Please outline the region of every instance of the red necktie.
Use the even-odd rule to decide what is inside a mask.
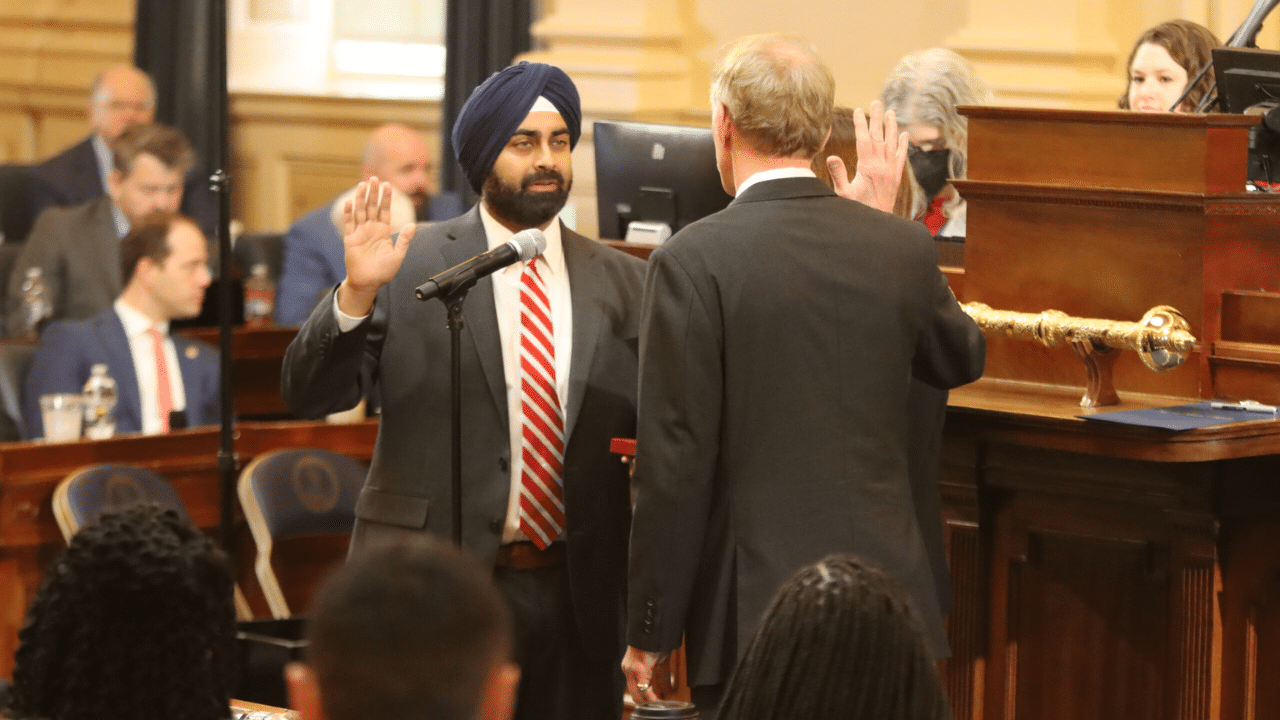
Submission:
[[[541,550],[550,545],[563,531],[565,523],[562,482],[564,445],[563,419],[556,387],[554,332],[547,289],[538,271],[535,258],[528,263],[521,277],[520,381],[521,385],[522,429],[521,451],[523,463],[520,498],[520,528]]]
[[[161,432],[166,434],[170,429],[170,414],[173,409],[170,378],[165,348],[164,336],[158,328],[153,327],[148,329],[153,341],[157,382],[157,395]]]

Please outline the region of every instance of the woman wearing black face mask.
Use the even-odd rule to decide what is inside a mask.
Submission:
[[[912,203],[912,215],[926,224],[935,236],[964,238],[965,232],[965,204],[949,181],[965,177],[967,154],[967,120],[956,112],[956,105],[978,105],[990,103],[991,94],[966,60],[952,51],[936,48],[911,54],[903,58],[889,75],[881,95],[885,108],[896,113],[899,125],[909,134],[908,161],[915,176]]]

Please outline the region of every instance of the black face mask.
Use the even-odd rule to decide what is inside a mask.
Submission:
[[[949,178],[949,149],[945,148],[927,151],[919,150],[914,147],[909,147],[908,159],[913,172],[918,183],[928,198],[932,199],[945,187]]]

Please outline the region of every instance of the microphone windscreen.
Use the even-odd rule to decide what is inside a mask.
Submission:
[[[543,233],[538,228],[530,228],[519,232],[514,235],[510,242],[514,244],[521,262],[526,262],[540,255],[546,249],[546,239]]]

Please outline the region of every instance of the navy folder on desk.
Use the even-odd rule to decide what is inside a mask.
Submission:
[[[1076,416],[1087,420],[1134,425],[1180,431],[1225,424],[1253,421],[1268,421],[1277,419],[1277,414],[1266,412],[1257,412],[1238,409],[1213,408],[1209,401],[1168,407],[1131,410]]]

